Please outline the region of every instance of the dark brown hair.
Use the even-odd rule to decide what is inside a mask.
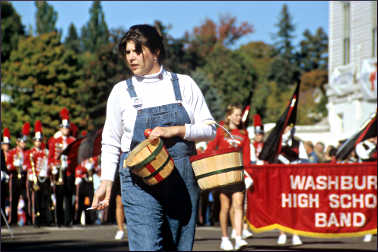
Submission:
[[[158,61],[160,65],[165,58],[165,51],[163,43],[163,39],[155,27],[145,24],[140,25],[134,25],[130,27],[130,28],[121,39],[119,43],[118,48],[120,53],[124,58],[126,51],[125,53],[127,42],[132,41],[135,43],[135,48],[138,54],[143,52],[142,47],[143,46],[147,47],[153,53],[158,55]]]

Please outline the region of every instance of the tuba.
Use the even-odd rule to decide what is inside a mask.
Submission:
[[[38,184],[35,168],[35,164],[34,164],[32,152],[30,154],[30,159],[31,165],[33,176],[33,189],[34,191],[38,191],[40,189]]]

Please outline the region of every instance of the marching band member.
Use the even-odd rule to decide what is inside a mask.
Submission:
[[[98,162],[98,156],[92,157],[83,161],[76,167],[75,172],[75,185],[76,189],[75,212],[75,218],[74,223],[80,223],[82,212],[85,216],[85,222],[81,224],[93,224],[96,219],[96,213],[93,211],[85,211],[86,208],[90,207],[94,193],[93,176],[99,169]]]
[[[255,114],[253,122],[254,122],[254,131],[255,135],[253,140],[251,144],[251,163],[255,164],[260,165],[264,164],[264,161],[259,159],[258,157],[262,150],[263,149],[265,132],[264,131],[264,127],[261,121],[261,118],[259,114]]]
[[[1,151],[2,149],[1,156],[1,187],[1,209],[5,215],[5,208],[6,200],[9,199],[9,178],[7,164],[7,159],[9,154],[10,144],[10,132],[8,128],[4,128],[3,133],[3,138],[1,144]],[[6,225],[2,217],[1,220],[2,225]]]
[[[43,142],[42,127],[41,120],[36,120],[34,129],[35,135],[33,139],[34,140],[34,144],[33,148],[29,151],[26,158],[27,162],[26,163],[28,167],[28,186],[32,209],[31,210],[33,222],[34,226],[46,225],[50,224],[50,201],[51,191],[49,175],[50,173],[48,166],[48,151],[45,147]]]
[[[31,218],[29,212],[27,208],[29,200],[29,198],[27,194],[26,179],[27,164],[26,161],[27,151],[25,150],[26,144],[27,139],[30,131],[30,125],[28,122],[23,125],[22,134],[17,138],[16,143],[16,147],[9,151],[7,159],[7,166],[10,177],[9,181],[10,203],[11,209],[9,223],[13,225],[17,224],[17,210],[18,202],[21,195],[25,203],[23,209],[26,214],[26,218],[27,224],[31,224]]]
[[[61,155],[65,148],[71,143],[75,141],[75,138],[69,135],[70,133],[69,112],[67,108],[63,108],[60,113],[62,121],[59,127],[59,131],[55,134],[53,138],[49,140],[49,165],[51,170],[53,186],[56,202],[55,210],[56,220],[56,224],[59,228],[62,225],[71,226],[73,217],[73,204],[72,199],[74,187],[74,171],[69,169],[69,164],[66,155]]]

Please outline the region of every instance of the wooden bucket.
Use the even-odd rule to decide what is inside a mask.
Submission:
[[[201,190],[208,190],[232,184],[242,183],[243,179],[243,163],[242,156],[240,151],[236,149],[228,149],[226,150],[216,151],[214,152],[201,154],[194,156],[190,158],[195,175],[198,183]]]
[[[142,178],[145,183],[149,185],[155,185],[162,181],[170,175],[174,167],[174,163],[172,159],[167,151],[163,145],[163,141],[159,138],[158,141],[151,142],[151,141],[147,139],[138,144],[131,152],[125,161],[123,166],[124,168],[128,167],[134,174]]]

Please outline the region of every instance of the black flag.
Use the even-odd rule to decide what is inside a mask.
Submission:
[[[269,163],[273,163],[277,155],[280,153],[281,149],[282,134],[287,125],[295,125],[296,123],[297,111],[297,107],[299,96],[300,82],[298,82],[297,86],[293,94],[285,111],[278,120],[274,128],[270,134],[267,138],[264,143],[263,148],[259,156],[260,160],[268,161]]]
[[[67,156],[69,161],[69,166],[74,169],[75,167],[83,161],[91,157],[98,156],[101,152],[101,146],[102,132],[103,128],[99,128],[101,129],[94,130],[90,132],[86,135],[75,140],[75,141],[68,145],[66,149],[61,153]]]
[[[377,136],[377,112],[372,119],[358,132],[342,144],[338,149],[336,153],[336,159],[338,160],[342,160],[346,159],[349,155],[355,148],[358,143],[367,139]]]

